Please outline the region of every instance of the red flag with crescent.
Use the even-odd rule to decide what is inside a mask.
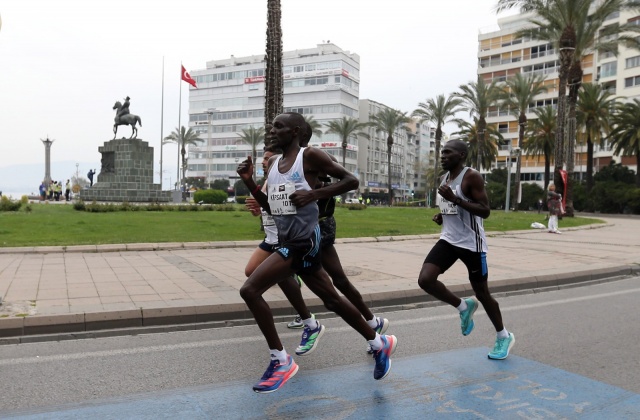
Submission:
[[[182,76],[182,80],[188,83],[197,89],[196,81],[193,79],[184,67],[185,66],[181,66]]]

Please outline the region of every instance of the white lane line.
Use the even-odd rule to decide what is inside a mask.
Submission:
[[[129,349],[122,349],[43,356],[34,356],[0,360],[0,366],[6,366],[53,362],[105,357],[111,357],[152,353],[170,351],[194,349],[256,342],[263,342],[264,338],[258,335],[248,337],[243,337],[174,344],[152,346]],[[640,287],[626,290],[603,293],[581,297],[575,297],[530,304],[520,304],[512,306],[501,306],[501,311],[506,312],[524,310],[606,298],[632,293],[640,293]],[[421,324],[426,322],[453,319],[460,317],[455,313],[395,321],[393,325],[406,325]],[[331,331],[344,332],[353,330],[348,326],[331,327]],[[279,334],[281,338],[299,337],[300,332]],[[484,313],[480,309],[478,313]]]

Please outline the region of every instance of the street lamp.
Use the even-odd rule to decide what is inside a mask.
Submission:
[[[206,112],[208,117],[207,144],[206,151],[207,155],[206,168],[206,173],[205,182],[207,182],[207,178],[210,181],[212,177],[211,174],[211,153],[210,149],[211,143],[212,116],[217,109],[215,108],[208,108]]]

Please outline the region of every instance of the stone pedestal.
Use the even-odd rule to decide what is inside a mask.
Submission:
[[[91,187],[81,190],[79,198],[86,202],[94,201],[124,202],[169,202],[171,198],[171,191],[161,191],[161,184],[153,184],[153,169],[154,155],[153,148],[149,147],[148,143],[138,139],[118,139],[105,142],[103,146],[98,149],[102,155],[101,168],[97,176],[97,182]]]

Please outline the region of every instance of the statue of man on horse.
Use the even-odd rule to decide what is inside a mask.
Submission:
[[[127,95],[123,105],[120,101],[116,101],[112,109],[116,110],[116,116],[114,119],[114,139],[116,138],[117,132],[117,127],[120,125],[130,125],[132,129],[132,134],[129,139],[137,138],[137,132],[136,123],[141,127],[141,121],[140,117],[129,112],[130,99]]]

